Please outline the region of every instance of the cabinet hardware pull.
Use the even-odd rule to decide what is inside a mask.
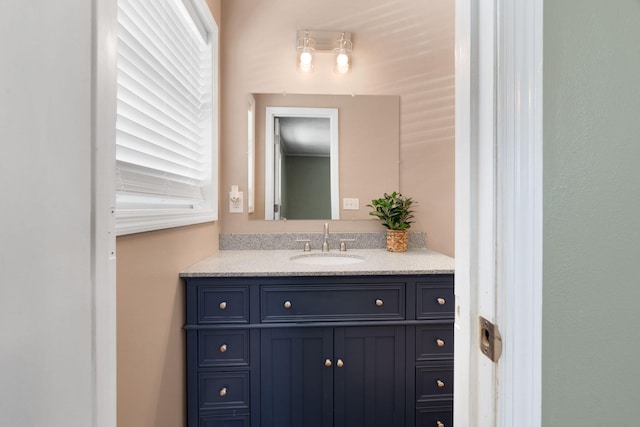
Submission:
[[[437,427],[445,427],[445,424],[440,421],[437,421]]]
[[[375,304],[379,307],[383,306],[384,303],[382,299],[376,299]]]
[[[227,350],[227,346],[228,345],[224,344],[219,347],[219,351],[222,353],[225,353]]]
[[[221,310],[225,310],[227,306],[227,302],[226,301],[222,301],[221,303],[220,301],[219,307]]]
[[[224,387],[223,388],[219,390],[219,394],[222,398],[223,397],[227,395],[227,389],[228,388]]]
[[[327,367],[331,367],[332,365],[332,363],[330,359],[326,359],[324,363],[325,366]]]
[[[441,389],[445,387],[445,383],[443,381],[439,380],[437,380],[437,387]]]
[[[438,347],[442,347],[446,344],[445,343],[442,339],[438,339],[437,338],[436,343]]]
[[[439,305],[443,305],[447,302],[446,301],[444,298],[440,297],[436,299],[438,300],[437,301]]]
[[[338,359],[336,363],[336,364],[338,368],[342,368],[344,366],[344,362],[340,359]]]
[[[286,309],[288,309],[292,307],[292,303],[289,301],[285,301],[283,305]]]

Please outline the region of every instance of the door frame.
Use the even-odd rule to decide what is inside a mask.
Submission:
[[[340,214],[339,179],[339,139],[338,108],[283,107],[266,107],[265,120],[265,220],[275,220],[274,209],[275,197],[274,193],[275,179],[275,140],[274,131],[276,118],[288,117],[309,118],[324,118],[329,119],[330,127],[330,180],[331,202],[331,220],[339,219]]]
[[[540,427],[541,401],[542,199],[542,0],[518,0],[489,4],[494,13],[479,13],[479,0],[456,0],[456,263],[455,415],[457,425]],[[112,140],[108,125],[115,120],[115,105],[102,105],[112,88],[102,86],[106,78],[100,74],[114,72],[101,67],[115,52],[112,34],[115,30],[115,3],[104,0],[93,0],[94,16],[94,34],[92,44],[94,75],[93,84],[94,156],[92,160],[93,179],[92,284],[93,316],[94,426],[116,427],[115,230],[111,209],[114,198]],[[497,419],[487,420],[479,415],[477,397],[485,393],[479,377],[477,342],[478,295],[488,290],[498,302],[492,319],[497,320],[503,334],[504,351],[497,370],[489,377],[494,391],[490,394]],[[496,255],[496,281],[478,282],[476,274],[481,264],[477,245],[480,241],[479,213],[496,212],[492,206],[498,207],[491,233],[500,244],[490,252]],[[501,166],[493,165],[488,171],[484,166],[479,176],[479,127],[482,121],[486,127],[499,124],[496,130],[498,137],[489,147],[510,155],[499,158]],[[490,117],[480,117],[479,66],[488,62],[498,77],[499,97],[492,96]],[[522,179],[512,179],[510,188],[497,187],[488,201],[481,199],[472,179],[481,176],[492,179],[495,173]],[[488,54],[479,52],[479,40],[497,33],[501,43]],[[506,150],[500,145],[513,136],[519,144]],[[502,118],[512,118],[511,123],[494,119],[494,111]]]
[[[457,425],[534,427],[541,425],[542,224],[542,0],[522,0],[483,2],[476,0],[456,0],[456,311],[454,418]],[[503,347],[501,359],[495,365],[479,351],[479,315],[497,324],[501,331]]]
[[[117,24],[117,2],[106,0],[92,0],[92,83],[91,117],[92,123],[91,143],[92,147],[91,168],[92,173],[91,192],[92,215],[91,220],[91,253],[92,343],[92,375],[93,427],[117,427],[117,339],[116,310],[116,240],[115,217],[115,169],[116,77],[117,73],[115,35]]]

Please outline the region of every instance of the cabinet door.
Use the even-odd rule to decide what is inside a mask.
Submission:
[[[334,348],[334,359],[335,427],[405,427],[405,328],[401,326],[375,327],[352,327],[335,329]]]
[[[265,329],[261,333],[261,427],[332,427],[333,420],[333,330],[329,328],[286,328],[282,329]]]

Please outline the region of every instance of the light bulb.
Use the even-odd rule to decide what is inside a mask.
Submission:
[[[305,51],[300,54],[300,61],[301,65],[310,65],[312,61],[312,56],[310,52]]]
[[[340,53],[337,57],[336,59],[338,66],[343,66],[347,65],[348,66],[349,59],[348,55],[344,53]]]
[[[336,71],[341,74],[345,74],[349,72],[349,56],[343,51],[337,55],[336,58]]]

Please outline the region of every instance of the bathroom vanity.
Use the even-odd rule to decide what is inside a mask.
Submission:
[[[379,250],[360,250],[351,255],[360,257],[360,262],[343,265],[317,265],[291,262],[299,252],[285,251],[222,251],[180,273],[186,284],[187,380],[188,425],[203,427],[358,427],[452,426],[453,364],[454,267],[452,258],[427,250],[415,250],[400,254]]]

